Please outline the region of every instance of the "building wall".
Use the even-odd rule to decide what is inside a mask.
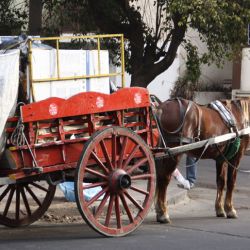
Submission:
[[[171,67],[160,75],[155,79],[151,82],[148,88],[152,93],[158,93],[160,99],[164,99],[165,95],[168,98],[171,90],[175,82],[178,77],[183,75],[185,71],[186,57],[186,52],[183,47],[179,47],[177,58]],[[201,75],[200,82],[205,85],[213,84],[217,84],[232,83],[232,75],[233,63],[228,61],[227,61],[223,67],[219,68],[214,64],[210,66],[206,65],[202,65],[201,70]],[[145,0],[138,0],[137,5],[140,6],[142,16],[146,24],[153,29],[155,24],[155,15],[156,9],[153,3],[155,1]],[[198,32],[190,29],[187,33],[187,37],[199,48],[200,53],[204,52],[207,50],[206,46],[199,38]]]
[[[209,66],[207,65],[202,65],[201,68],[201,75],[200,82],[207,85],[212,84],[222,84],[227,83],[231,84],[232,82],[232,75],[233,63],[230,61],[225,61],[225,63],[222,67],[218,68],[215,63]],[[197,32],[193,30],[189,30],[186,36],[198,47],[199,53],[203,53],[207,51],[206,43],[205,45],[199,38],[198,32]],[[184,48],[180,48],[180,53],[183,67],[179,70],[181,75],[184,73],[185,69],[186,52]]]

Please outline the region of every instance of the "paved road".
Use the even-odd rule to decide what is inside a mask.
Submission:
[[[42,224],[44,225],[35,224],[27,228],[14,230],[3,228],[0,229],[0,249],[62,249],[108,249],[167,249],[172,250],[179,249],[212,250],[210,249],[231,250],[248,250],[250,245],[250,217],[249,194],[243,193],[236,193],[236,204],[239,214],[239,219],[235,219],[231,220],[223,218],[216,218],[214,215],[214,198],[215,190],[202,188],[198,187],[189,192],[189,198],[178,204],[170,206],[170,213],[172,220],[172,225],[162,225],[155,222],[154,214],[152,212],[140,227],[134,233],[122,238],[107,238],[100,236],[92,231],[87,225],[72,224],[56,225]]]
[[[107,238],[100,236],[94,232],[85,224],[81,225],[73,222],[66,224],[36,223],[26,228],[12,229],[0,227],[0,249],[53,249],[113,249],[164,249],[173,250],[177,249],[194,250],[205,249],[236,250],[250,250],[250,244],[250,174],[239,173],[237,192],[235,192],[235,206],[238,211],[239,218],[230,220],[223,218],[216,218],[214,211],[214,202],[216,191],[213,187],[215,186],[215,167],[213,161],[207,160],[203,160],[199,162],[198,173],[198,184],[196,188],[188,192],[188,197],[184,198],[176,205],[171,205],[169,210],[172,221],[172,225],[163,225],[155,223],[155,216],[153,210],[140,227],[134,233],[122,238]],[[250,169],[250,156],[245,156],[241,164],[241,168]],[[77,212],[73,203],[71,210]],[[182,172],[186,169],[181,168]]]

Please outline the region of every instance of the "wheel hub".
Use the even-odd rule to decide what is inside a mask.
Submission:
[[[124,170],[120,169],[116,170],[112,173],[109,184],[110,185],[110,189],[112,192],[116,192],[116,193],[120,191],[120,190],[127,189],[131,186],[131,178]]]
[[[125,189],[129,188],[131,185],[131,179],[129,175],[127,174],[123,174],[125,175],[121,175],[119,178],[119,182],[120,188]]]

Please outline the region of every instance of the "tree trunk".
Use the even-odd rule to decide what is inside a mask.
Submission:
[[[30,5],[29,10],[29,35],[36,35],[40,34],[41,29],[42,25],[42,6],[43,8],[42,0],[30,0],[29,5]]]

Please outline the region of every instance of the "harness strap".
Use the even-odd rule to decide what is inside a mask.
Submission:
[[[201,129],[201,125],[202,113],[198,105],[196,103],[195,106],[197,108],[198,112],[198,122],[197,135],[194,139],[194,141],[199,141],[200,139]]]
[[[158,142],[159,145],[160,141],[163,143],[164,148],[167,148],[166,142],[164,137],[163,134],[162,127],[159,120],[158,116],[156,114],[156,110],[158,107],[162,102],[154,95],[150,95],[150,99],[151,107],[150,105],[152,115],[154,120],[155,120],[158,131],[160,135],[160,140]]]
[[[177,129],[173,131],[164,130],[168,133],[171,134],[175,134],[181,131],[183,127],[185,120],[187,114],[191,107],[193,103],[192,101],[189,101],[186,111],[184,113],[184,109],[181,101],[180,98],[175,99],[177,100],[180,108],[181,123]]]

